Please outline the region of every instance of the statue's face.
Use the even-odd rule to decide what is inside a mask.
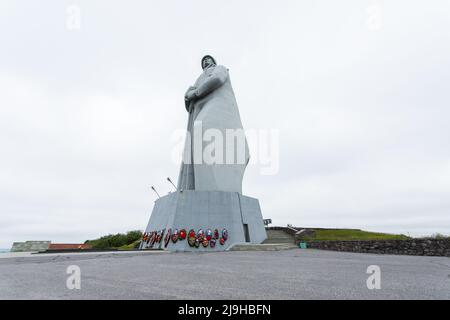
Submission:
[[[206,57],[203,61],[203,69],[207,68],[213,65],[214,65],[214,63],[213,59],[209,58],[211,57]]]

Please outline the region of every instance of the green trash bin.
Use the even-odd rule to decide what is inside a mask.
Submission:
[[[301,249],[306,249],[307,247],[307,246],[306,242],[301,242],[300,241],[299,246]]]

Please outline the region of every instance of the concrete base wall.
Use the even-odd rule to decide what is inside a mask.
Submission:
[[[172,193],[157,200],[145,232],[164,230],[185,229],[188,233],[190,229],[197,231],[202,228],[204,231],[218,229],[220,233],[225,227],[228,231],[228,239],[223,246],[217,241],[215,248],[201,246],[197,248],[189,246],[187,239],[173,243],[171,240],[166,248],[164,244],[164,233],[162,242],[155,244],[152,248],[159,248],[171,251],[192,251],[196,252],[207,251],[223,251],[237,243],[245,243],[244,223],[248,225],[250,244],[261,244],[267,237],[263,222],[259,201],[256,199],[244,196],[236,192],[206,191],[186,191]],[[142,250],[147,247],[145,243],[140,246]]]
[[[51,242],[49,241],[27,241],[25,242],[14,242],[10,251],[13,252],[36,252],[45,251],[48,249]]]

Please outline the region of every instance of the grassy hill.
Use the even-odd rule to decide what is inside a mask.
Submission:
[[[130,231],[125,234],[112,234],[96,239],[92,240],[88,240],[84,243],[92,245],[93,249],[110,249],[129,250],[134,249],[139,242],[142,236],[142,232],[138,230]]]
[[[315,237],[306,237],[305,240],[404,240],[411,238],[407,236],[402,234],[392,234],[372,232],[354,229],[313,229],[315,232]]]

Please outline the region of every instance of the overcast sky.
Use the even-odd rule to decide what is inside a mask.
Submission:
[[[341,227],[410,234],[416,236],[438,232],[450,234],[450,1],[331,1],[207,1],[203,0],[153,1],[25,1],[1,0],[0,5],[0,247],[9,248],[13,241],[48,240],[55,242],[80,242],[107,234],[145,228],[156,197],[149,188],[153,184],[162,195],[172,190],[165,178],[177,179],[180,164],[172,160],[174,131],[186,128],[187,119],[183,99],[184,93],[201,72],[200,58],[208,52],[229,69],[244,128],[258,130],[279,130],[279,171],[274,175],[261,175],[261,164],[250,165],[244,177],[243,193],[260,200],[264,218],[273,218],[273,224],[313,227]],[[81,19],[78,29],[76,17],[78,7]]]

